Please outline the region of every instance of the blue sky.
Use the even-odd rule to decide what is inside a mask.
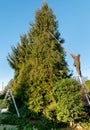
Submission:
[[[56,16],[59,26],[59,32],[61,33],[61,37],[65,39],[64,47],[65,47],[70,50],[70,51],[76,55],[79,53],[81,56],[81,60],[80,58],[81,64],[81,68],[83,76],[88,77],[89,80],[90,78],[90,57],[89,59],[90,53],[90,0],[46,0],[46,1],[51,9],[52,7],[53,12]],[[45,0],[0,0],[0,89],[2,89],[2,86],[6,86],[9,81],[9,80],[13,78],[14,72],[10,67],[7,61],[7,57],[8,53],[11,53],[11,46],[14,45],[16,46],[17,44],[20,40],[20,36],[24,34],[25,33],[27,33],[30,28],[29,24],[32,20],[34,22],[35,15],[35,11],[40,8]],[[77,75],[74,67],[73,66],[73,61],[71,57],[67,54],[66,61],[67,59],[68,64],[70,69],[74,71],[74,75],[76,76]]]

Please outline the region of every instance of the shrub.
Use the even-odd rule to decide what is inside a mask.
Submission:
[[[73,121],[72,122],[78,119],[80,119],[81,114],[82,116],[83,110],[83,105],[80,99],[81,98],[80,95],[80,90],[81,86],[73,79],[67,78],[68,79],[63,79],[58,82],[57,83],[54,90],[54,97],[56,101],[57,105],[56,113],[56,117],[59,122],[69,122]]]

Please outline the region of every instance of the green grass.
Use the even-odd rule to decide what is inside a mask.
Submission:
[[[2,125],[4,124],[0,125],[0,130],[18,130],[16,126],[10,125]]]

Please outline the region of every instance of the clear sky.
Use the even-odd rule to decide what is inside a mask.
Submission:
[[[88,77],[89,80],[90,78],[90,30],[90,0],[46,0],[46,1],[51,9],[52,7],[53,12],[56,16],[59,26],[59,32],[61,33],[61,37],[65,39],[65,43],[63,45],[73,53],[76,55],[79,53],[81,56],[81,60],[80,58],[81,64],[81,68],[83,76]],[[27,33],[30,28],[29,24],[32,20],[34,22],[35,15],[35,11],[40,8],[45,0],[0,0],[0,90],[4,86],[13,78],[14,72],[10,67],[7,61],[7,57],[8,53],[11,53],[11,46],[14,45],[16,46],[17,44],[20,40],[20,36],[24,34],[25,33]],[[73,61],[71,57],[67,54],[66,61],[67,59],[68,64],[70,69],[74,71],[74,75],[76,75],[75,69],[73,66]]]

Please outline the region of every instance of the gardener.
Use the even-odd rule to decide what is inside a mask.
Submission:
[[[70,54],[74,60],[74,65],[76,68],[78,75],[81,76],[80,63],[80,55],[79,53],[76,57],[74,54]]]

